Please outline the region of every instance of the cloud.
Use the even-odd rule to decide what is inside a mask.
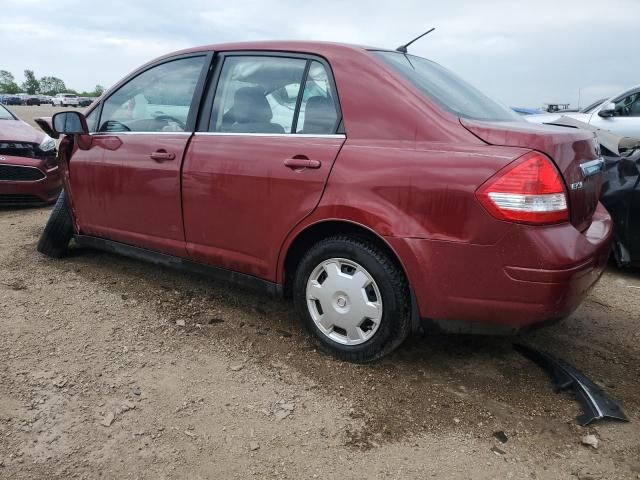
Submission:
[[[611,0],[607,3],[591,0],[484,0],[433,1],[403,0],[384,2],[326,0],[312,3],[287,0],[238,1],[184,0],[178,3],[166,0],[116,0],[98,2],[74,0],[41,1],[31,0],[3,0],[3,27],[0,31],[2,51],[0,68],[12,71],[21,81],[23,69],[33,69],[38,76],[53,75],[63,78],[71,88],[89,90],[97,83],[109,86],[136,67],[159,55],[188,46],[241,40],[282,39],[329,40],[395,48],[433,25],[437,30],[411,47],[413,53],[428,57],[451,69],[495,98],[512,105],[537,106],[546,101],[577,102],[579,94],[584,105],[608,92],[612,93],[640,82],[636,58],[640,4],[637,0]]]

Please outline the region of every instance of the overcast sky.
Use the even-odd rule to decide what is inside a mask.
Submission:
[[[513,106],[539,106],[543,102],[569,102],[576,106],[580,89],[582,105],[640,83],[640,0],[390,0],[381,2],[351,1],[257,0],[240,1],[196,0],[0,0],[0,69],[10,70],[21,83],[24,69],[34,69],[37,77],[52,75],[62,78],[68,86],[77,90],[92,90],[97,83],[108,87],[137,66],[157,56],[184,47],[229,41],[272,39],[327,40],[395,48],[433,25],[437,30],[410,48],[412,53],[430,58],[452,70],[494,98]]]

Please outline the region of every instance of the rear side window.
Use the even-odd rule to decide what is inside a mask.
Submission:
[[[134,78],[121,87],[105,101],[102,110],[98,131],[103,132],[123,131],[144,132],[175,131],[185,131],[195,91],[205,60],[204,55],[175,60],[152,67]]]
[[[336,96],[328,73],[324,65],[317,61],[311,61],[305,83],[299,114],[296,133],[309,134],[329,134],[335,132],[337,125],[338,114],[335,100]]]
[[[270,56],[249,56],[243,55],[225,57],[214,98],[212,113],[208,131],[226,133],[291,134],[330,134],[335,133],[339,116],[330,75],[322,63],[315,60]]]
[[[381,58],[394,70],[413,84],[422,92],[442,107],[460,117],[482,120],[495,121],[521,121],[520,117],[510,109],[489,98],[481,92],[446,69],[436,63],[423,58],[397,52],[376,51],[372,52]]]

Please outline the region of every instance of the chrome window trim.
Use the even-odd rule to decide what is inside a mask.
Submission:
[[[121,131],[123,132],[115,131],[110,132],[90,132],[89,135],[94,136],[103,136],[126,135],[186,135],[190,136],[194,132],[174,131]]]
[[[25,165],[20,165],[5,163],[0,163],[0,165],[5,166],[17,167],[22,168],[32,169],[36,170],[44,176],[36,180],[6,180],[0,179],[0,182],[30,182],[34,183],[43,181],[47,179],[47,174],[37,167]]]
[[[131,135],[178,135],[215,136],[241,136],[260,137],[305,138],[325,138],[346,139],[346,134],[322,134],[280,133],[253,133],[231,132],[171,132],[165,131],[153,132],[139,131],[141,132],[125,131],[122,132],[90,132],[89,135],[94,136],[108,136]]]
[[[346,139],[346,134],[312,134],[290,133],[253,133],[231,132],[195,132],[194,135],[199,136],[237,136],[260,137],[296,138],[325,138]]]

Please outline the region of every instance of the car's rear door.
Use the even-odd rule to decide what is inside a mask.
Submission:
[[[102,237],[175,255],[186,256],[180,189],[180,173],[183,156],[194,129],[197,110],[211,56],[204,53],[200,53],[165,60],[144,70],[119,87],[102,102],[100,110],[88,117],[94,131],[90,148],[75,151],[69,163],[70,181],[74,208],[81,233]]]
[[[220,55],[216,62],[216,73],[207,96],[209,105],[186,154],[182,175],[185,234],[189,254],[195,260],[266,279],[274,279],[279,250],[288,232],[315,208],[319,201],[333,163],[345,139],[344,134],[338,133],[341,116],[335,86],[329,65],[323,60],[305,55],[260,53],[230,54]]]

